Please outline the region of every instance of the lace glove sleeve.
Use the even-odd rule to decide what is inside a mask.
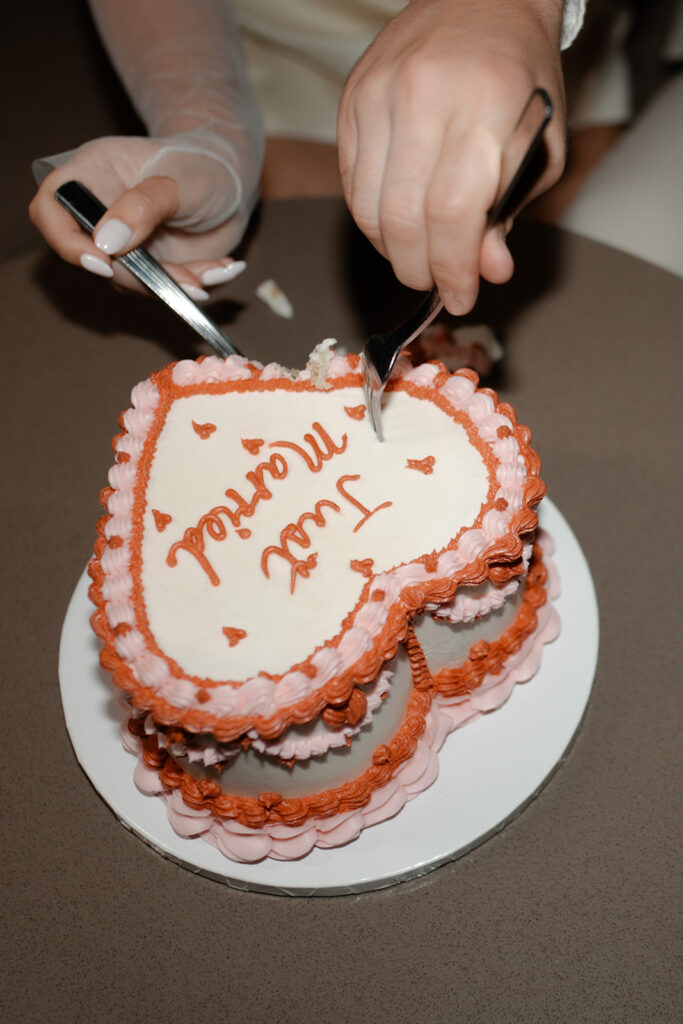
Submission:
[[[162,260],[179,266],[221,258],[239,242],[257,198],[264,143],[260,113],[247,81],[239,34],[228,3],[210,0],[89,0],[95,22],[118,74],[149,134],[147,138],[112,137],[94,140],[76,150],[34,161],[34,173],[40,182],[50,172],[50,181],[40,188],[32,204],[31,217],[53,247],[70,262],[81,262],[84,248],[108,264],[107,256],[69,229],[53,196],[56,186],[71,177],[80,178],[110,209],[101,226],[114,219],[131,230],[122,244],[103,249],[109,255],[125,251],[151,238],[149,248]],[[120,228],[116,241],[126,233]]]

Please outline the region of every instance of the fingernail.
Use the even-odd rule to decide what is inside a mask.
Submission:
[[[191,284],[179,282],[182,288],[190,298],[196,301],[203,301],[210,298],[209,293],[202,289]]]
[[[95,245],[107,254],[117,253],[124,247],[129,240],[132,234],[131,228],[122,221],[116,218],[112,218],[103,225],[96,233],[94,237]]]
[[[239,260],[226,265],[222,265],[209,268],[200,275],[201,282],[208,286],[215,285],[233,280],[246,269],[246,261]]]
[[[464,313],[465,308],[464,303],[460,300],[451,292],[446,291],[442,293],[442,297],[445,306],[449,313],[456,315],[460,315]]]
[[[114,276],[113,269],[105,261],[94,255],[89,253],[83,253],[80,258],[80,263],[82,267],[90,272],[102,277],[110,278]]]

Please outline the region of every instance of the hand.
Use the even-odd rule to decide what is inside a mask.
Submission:
[[[233,168],[220,150],[218,156],[202,150],[188,135],[162,141],[145,138],[107,137],[87,143],[54,169],[42,182],[29,207],[30,218],[60,257],[102,276],[110,277],[122,288],[141,291],[142,287],[128,272],[111,259],[144,243],[194,299],[209,298],[204,288],[233,279],[245,265],[225,257],[242,237],[251,207],[250,189],[247,193],[240,180],[239,167]],[[93,239],[84,232],[55,198],[56,187],[72,178],[83,182],[109,209],[98,225]]]
[[[340,171],[347,203],[356,222],[379,251],[389,259],[398,278],[409,287],[426,290],[436,284],[450,313],[463,315],[475,305],[480,275],[495,284],[507,281],[515,269],[501,227],[486,228],[486,216],[498,192],[502,148],[534,87],[543,86],[552,98],[556,114],[546,132],[547,166],[529,200],[558,180],[564,166],[564,101],[559,45],[562,2],[550,0],[413,0],[380,33],[351,73],[340,104],[338,127]]]

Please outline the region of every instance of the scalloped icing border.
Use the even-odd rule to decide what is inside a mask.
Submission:
[[[264,367],[236,356],[223,360],[213,356],[170,365],[135,387],[131,407],[119,420],[124,431],[112,440],[117,462],[110,472],[110,486],[103,489],[100,500],[106,511],[98,524],[94,555],[88,566],[92,584],[88,592],[96,608],[90,622],[104,645],[100,658],[102,666],[111,673],[115,684],[138,710],[151,712],[161,724],[178,726],[192,732],[210,732],[221,742],[229,742],[254,729],[265,739],[273,739],[291,724],[309,722],[327,705],[345,702],[354,686],[370,682],[406,636],[412,615],[427,605],[444,605],[453,599],[457,586],[490,580],[497,585],[522,572],[523,538],[534,530],[538,522],[534,507],[546,491],[538,476],[541,461],[530,446],[530,431],[516,422],[515,412],[489,389],[477,389],[478,375],[466,369],[452,374],[440,363],[429,363],[403,372],[390,386],[414,391],[467,418],[494,462],[497,489],[473,526],[462,531],[454,549],[445,548],[433,566],[426,556],[372,578],[364,592],[369,597],[373,582],[386,592],[383,626],[373,634],[355,627],[365,605],[360,601],[336,648],[336,664],[320,671],[321,651],[280,678],[280,687],[270,677],[256,676],[235,689],[235,683],[215,684],[222,700],[232,700],[232,709],[217,715],[203,708],[194,682],[169,675],[176,703],[159,694],[161,683],[146,686],[119,652],[117,642],[135,627],[135,614],[119,596],[109,602],[105,597],[105,560],[117,582],[130,578],[129,542],[137,469],[156,420],[156,411],[164,388],[177,387],[184,393],[219,388],[227,382],[233,387],[314,389],[306,370],[293,382],[275,363]],[[358,356],[334,357],[330,364],[328,382],[332,387],[362,386]],[[265,694],[271,698],[271,710],[266,714],[251,708],[262,708]],[[361,653],[350,652],[352,631],[354,641],[361,641]],[[300,694],[294,702],[286,698],[290,686]],[[525,476],[520,486],[517,474],[523,464]],[[330,661],[327,646],[321,649]]]
[[[403,725],[391,742],[376,748],[373,765],[355,780],[308,798],[284,800],[277,794],[264,794],[259,798],[236,798],[220,792],[216,783],[201,783],[174,765],[169,772],[166,756],[152,749],[155,743],[124,726],[124,747],[139,757],[133,778],[141,792],[162,797],[171,826],[182,837],[200,837],[215,846],[229,859],[241,862],[254,862],[269,857],[286,861],[304,856],[315,846],[329,848],[353,841],[363,829],[394,816],[402,807],[434,782],[438,774],[438,753],[447,735],[480,715],[498,709],[509,697],[515,685],[530,680],[539,668],[544,644],[554,641],[559,632],[559,619],[552,602],[559,594],[559,578],[551,556],[554,546],[548,534],[540,530],[533,558],[533,628],[522,637],[516,621],[502,636],[510,635],[511,649],[505,665],[484,675],[473,692],[453,697],[442,694],[429,675],[423,653],[412,633],[410,655],[415,685]]]

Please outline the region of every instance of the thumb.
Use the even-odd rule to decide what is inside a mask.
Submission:
[[[143,244],[159,226],[173,217],[179,206],[179,189],[174,179],[164,176],[154,176],[145,179],[118,197],[98,223],[93,236],[95,244],[101,251],[111,256],[120,255]]]
[[[506,237],[509,222],[505,226],[497,225],[488,229],[484,236],[480,252],[480,273],[483,278],[493,284],[501,284],[507,282],[512,276],[514,269],[514,265],[511,253],[507,246]]]

